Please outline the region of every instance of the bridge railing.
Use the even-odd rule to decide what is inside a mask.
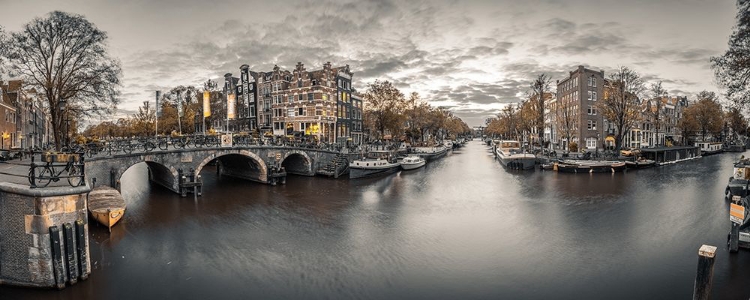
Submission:
[[[53,186],[67,185],[74,187],[85,185],[84,158],[80,153],[59,153],[24,151],[19,151],[14,154],[10,160],[0,160],[0,181],[22,184],[28,184],[32,188],[43,188],[48,186],[54,182]]]
[[[355,147],[347,147],[334,143],[324,143],[302,142],[288,139],[258,138],[248,135],[232,135],[230,140],[222,142],[222,135],[200,135],[187,135],[172,137],[158,137],[118,138],[100,141],[95,143],[79,144],[73,144],[67,147],[71,152],[80,153],[89,158],[97,156],[109,156],[121,154],[142,153],[147,153],[155,151],[161,151],[185,149],[218,148],[224,148],[227,144],[233,147],[250,147],[254,146],[267,147],[283,147],[335,152],[354,151]]]

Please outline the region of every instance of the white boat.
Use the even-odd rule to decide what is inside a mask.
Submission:
[[[405,170],[411,170],[419,168],[424,166],[426,162],[425,159],[422,158],[418,156],[409,156],[400,161],[400,165],[401,163],[401,168]]]
[[[496,154],[502,164],[508,168],[513,169],[518,169],[522,170],[534,168],[536,161],[535,155],[528,153],[526,153],[520,149],[520,145],[519,141],[507,140],[496,141]]]
[[[368,153],[369,157],[357,160],[353,160],[349,165],[349,174],[350,179],[379,176],[394,173],[400,170],[400,162],[394,162],[391,158],[390,152],[383,152],[377,151]]]
[[[706,156],[719,153],[724,151],[722,143],[714,142],[698,142],[700,143],[696,143],[696,146],[700,148],[701,154],[702,156]]]

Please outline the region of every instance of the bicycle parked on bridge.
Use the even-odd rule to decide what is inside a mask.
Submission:
[[[46,187],[51,182],[57,182],[63,178],[67,178],[69,184],[74,187],[82,185],[83,181],[83,165],[80,161],[80,154],[57,154],[55,155],[43,155],[42,158],[47,161],[42,164],[32,163],[30,169],[28,178],[32,187]]]

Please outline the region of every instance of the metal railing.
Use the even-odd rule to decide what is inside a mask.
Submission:
[[[0,175],[6,176],[6,182],[24,183],[26,180],[31,188],[42,188],[46,187],[51,183],[66,180],[69,186],[76,187],[85,185],[84,158],[80,153],[54,153],[27,151],[21,152],[20,150],[17,159],[2,161],[0,163],[3,167],[0,171]],[[30,156],[30,160],[24,161],[25,156]]]

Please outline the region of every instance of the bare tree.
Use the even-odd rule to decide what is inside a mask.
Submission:
[[[539,139],[540,146],[544,147],[544,114],[546,103],[551,98],[550,87],[551,78],[545,74],[541,74],[531,83],[531,95],[530,99],[534,114],[534,123]]]
[[[53,11],[45,18],[36,18],[24,26],[21,31],[12,33],[7,42],[6,54],[13,70],[23,76],[27,86],[35,88],[47,103],[48,113],[51,118],[55,139],[56,148],[60,149],[63,136],[62,126],[65,122],[64,117],[68,112],[77,117],[86,117],[111,113],[118,102],[121,69],[118,61],[109,57],[106,45],[107,35],[82,16],[58,11]],[[65,111],[60,112],[57,105],[64,100],[67,104]]]
[[[726,52],[722,56],[710,58],[718,82],[727,89],[727,97],[733,104],[732,106],[742,111],[750,104],[750,0],[737,0],[738,12],[736,17],[737,23],[731,36],[728,42],[729,46]]]
[[[618,154],[621,148],[624,136],[632,129],[640,117],[640,96],[644,89],[642,80],[637,72],[626,67],[620,67],[617,71],[610,75],[609,80],[605,81],[605,96],[603,100],[597,103],[598,109],[602,112],[604,117],[615,127],[615,150]]]
[[[562,134],[562,136],[567,142],[569,144],[575,136],[578,126],[578,118],[575,114],[576,111],[573,108],[571,102],[567,102],[560,100],[562,101],[557,101],[555,109],[555,120],[559,130]]]
[[[650,116],[651,122],[654,126],[656,140],[656,144],[660,144],[659,136],[659,132],[660,126],[663,122],[662,118],[664,117],[661,113],[663,106],[663,97],[667,97],[667,92],[662,86],[662,81],[655,82],[657,83],[652,83],[649,90],[652,95],[653,102],[655,102],[653,106],[651,106],[652,101],[648,101],[649,105],[647,106],[649,118]]]

